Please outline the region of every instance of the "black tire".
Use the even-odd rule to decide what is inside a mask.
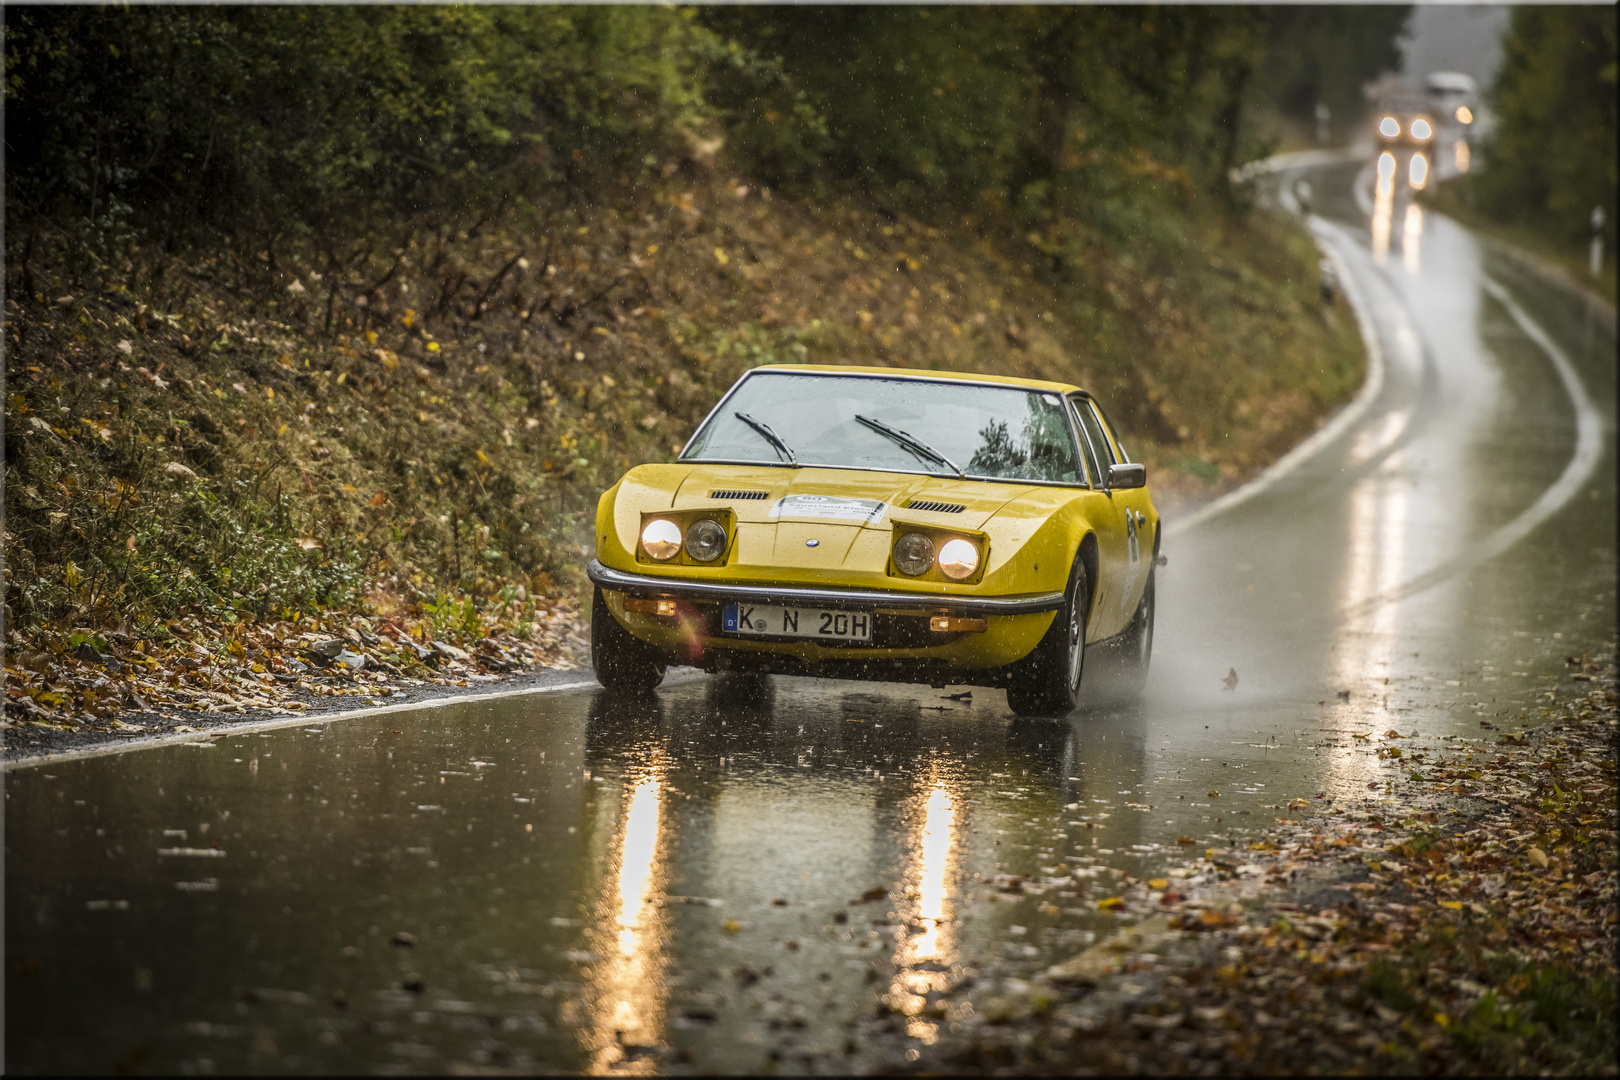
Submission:
[[[1133,697],[1140,695],[1145,685],[1150,668],[1155,622],[1156,589],[1155,584],[1156,571],[1151,569],[1143,594],[1131,623],[1120,639],[1121,653],[1121,669],[1124,692]]]
[[[1019,716],[1066,717],[1076,706],[1084,673],[1086,634],[1091,594],[1084,562],[1076,559],[1064,605],[1060,608],[1047,632],[1031,653],[1012,667],[1007,690],[1008,706]]]
[[[604,688],[613,692],[645,693],[656,687],[664,677],[666,666],[656,649],[635,637],[620,624],[609,609],[600,588],[593,591],[591,630],[591,649],[593,672]]]

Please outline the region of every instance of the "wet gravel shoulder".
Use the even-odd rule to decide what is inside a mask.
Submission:
[[[1611,663],[1588,691],[1527,736],[1499,733],[1496,746],[1437,762],[1402,754],[1395,731],[1385,756],[1391,776],[1365,811],[1290,804],[1298,814],[1239,849],[1209,849],[1111,901],[1121,926],[1089,948],[1033,977],[1015,977],[986,964],[925,1004],[943,1035],[930,1046],[905,1038],[908,1017],[882,1006],[863,1023],[875,1044],[888,1047],[870,1071],[895,1074],[1525,1073],[1570,1072],[1616,1075],[1616,947],[1620,942],[1616,889],[1616,737],[1620,722],[1620,686]]]

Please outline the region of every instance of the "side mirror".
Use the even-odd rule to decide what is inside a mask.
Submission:
[[[1146,487],[1146,465],[1139,463],[1121,463],[1110,466],[1108,489],[1129,489]]]

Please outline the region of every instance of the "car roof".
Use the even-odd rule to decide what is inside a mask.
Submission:
[[[901,378],[980,383],[1064,393],[1079,391],[1084,393],[1083,388],[1072,384],[1043,380],[1038,380],[999,374],[848,365],[796,365],[775,364],[759,366],[751,371],[772,372],[878,376]]]
[[[1449,71],[1437,71],[1429,74],[1425,81],[1426,87],[1432,90],[1473,93],[1478,89],[1474,79],[1464,73]]]

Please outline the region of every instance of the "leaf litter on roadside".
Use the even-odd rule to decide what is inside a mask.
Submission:
[[[1215,1072],[1617,1072],[1615,951],[1620,932],[1616,895],[1616,739],[1620,700],[1613,666],[1586,679],[1594,688],[1535,732],[1460,743],[1449,762],[1381,761],[1397,778],[1360,811],[1319,802],[1313,820],[1283,819],[1241,848],[1214,848],[1097,904],[1121,922],[1119,931],[1031,979],[995,979],[983,968],[938,1004],[950,1021],[936,1043],[911,1046],[886,1072],[1122,1073]],[[1296,799],[1286,809],[1304,816],[1306,804]]]
[[[188,730],[184,713],[209,718],[291,715],[346,698],[373,704],[420,689],[491,681],[532,668],[568,668],[579,664],[586,641],[575,603],[565,598],[536,609],[525,640],[504,625],[481,625],[463,639],[466,649],[436,637],[433,621],[403,617],[221,623],[193,618],[168,623],[162,640],[118,632],[75,631],[35,648],[10,652],[6,659],[6,728],[11,745],[27,744],[30,728],[88,736],[129,736],[164,730]]]

